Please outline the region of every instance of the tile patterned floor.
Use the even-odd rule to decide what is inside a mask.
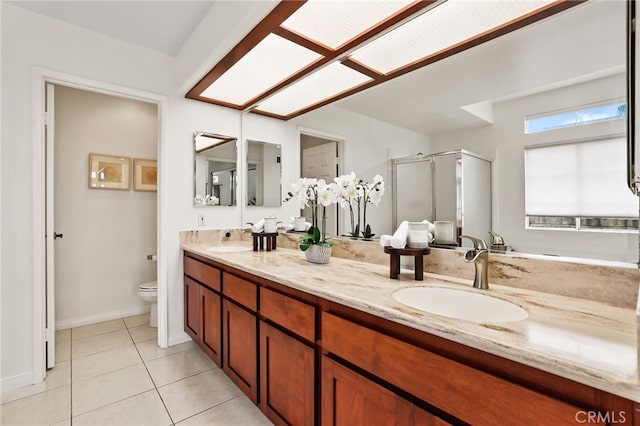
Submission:
[[[257,426],[272,424],[203,352],[192,341],[161,350],[156,344],[156,329],[148,326],[149,316],[145,314],[56,332],[56,367],[48,372],[45,382],[3,394],[0,409],[0,426],[22,425],[39,426],[43,425],[64,426],[79,425],[138,426],[165,426],[172,425],[187,426],[204,425]]]

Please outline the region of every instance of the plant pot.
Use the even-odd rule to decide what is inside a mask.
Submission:
[[[329,262],[331,255],[332,247],[329,247],[316,244],[312,244],[306,251],[304,251],[307,261],[312,263],[325,264]]]

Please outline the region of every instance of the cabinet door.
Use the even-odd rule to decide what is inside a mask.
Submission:
[[[202,347],[209,356],[218,366],[222,366],[222,351],[221,353],[222,344],[221,303],[221,296],[217,293],[205,287],[201,287],[202,309]]]
[[[413,404],[355,372],[339,364],[324,355],[322,361],[322,426],[381,425],[408,426],[413,424]]]
[[[277,425],[314,425],[314,407],[315,383],[314,377],[315,359],[315,352],[313,348],[260,320],[260,385],[261,389],[260,406],[261,410]]]
[[[258,361],[257,350],[257,319],[255,315],[246,311],[227,299],[223,299],[223,370],[234,382],[253,402],[257,405],[257,365]]]
[[[185,276],[184,281],[184,324],[185,332],[195,341],[200,345],[202,338],[201,336],[202,328],[201,293],[201,286],[196,282]]]

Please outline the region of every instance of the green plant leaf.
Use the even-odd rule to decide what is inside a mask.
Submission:
[[[311,245],[311,243],[307,242],[300,242],[299,247],[301,251],[306,251]]]
[[[320,228],[314,227],[313,230],[313,237],[314,243],[316,243],[320,242],[321,238],[321,233],[319,229]],[[310,230],[311,232],[311,229]]]

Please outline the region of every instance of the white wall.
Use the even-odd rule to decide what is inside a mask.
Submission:
[[[239,112],[184,99],[184,94],[176,89],[174,80],[175,58],[142,48],[32,13],[2,2],[2,137],[1,192],[3,209],[2,220],[2,263],[1,338],[2,358],[0,366],[0,377],[4,388],[17,384],[29,384],[33,377],[33,243],[32,191],[33,187],[32,86],[33,67],[40,67],[84,78],[168,96],[168,112],[167,145],[160,155],[167,159],[166,168],[158,171],[167,177],[167,186],[160,189],[167,208],[162,214],[168,230],[165,236],[170,251],[166,252],[169,310],[169,341],[175,343],[189,338],[183,331],[182,304],[182,264],[179,236],[180,230],[197,228],[197,210],[193,205],[193,132],[197,130],[240,136]],[[207,227],[236,227],[240,225],[240,207],[221,207],[206,209]]]
[[[133,158],[155,159],[157,154],[157,105],[61,86],[55,86],[55,232],[63,232],[65,237],[56,241],[56,328],[66,328],[89,321],[136,314],[144,311],[146,305],[136,293],[138,284],[156,279],[156,263],[146,259],[146,255],[156,253],[156,192],[133,191],[133,183],[128,191],[89,189],[87,182],[89,152],[131,157],[133,170]]]
[[[625,97],[624,73],[613,76],[500,103],[494,105],[494,124],[481,128],[431,135],[431,152],[463,148],[495,160],[493,167],[494,183],[493,204],[494,230],[503,236],[507,243],[520,252],[549,254],[631,262],[637,262],[637,234],[535,230],[525,230],[524,222],[524,147],[529,145],[572,140],[625,132],[626,120],[621,120],[563,129],[529,135],[524,135],[524,116],[536,114]]]

